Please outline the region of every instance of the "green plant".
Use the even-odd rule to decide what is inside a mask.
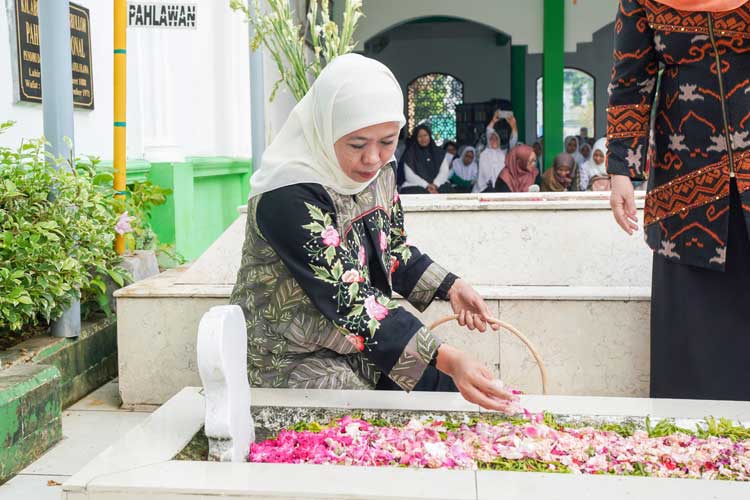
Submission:
[[[53,157],[45,151],[45,140],[40,139],[23,142],[17,149],[0,147],[0,331],[14,331],[56,319],[69,305],[73,298],[80,299],[84,315],[100,308],[110,313],[106,282],[109,278],[120,286],[126,283],[126,273],[117,267],[119,259],[113,250],[115,216],[110,208],[110,202],[93,181],[93,170],[86,168],[69,168],[76,162]],[[0,132],[7,130],[12,124],[7,122],[0,125]]]
[[[148,181],[137,181],[127,187],[124,199],[116,197],[113,187],[113,174],[109,172],[102,172],[98,170],[99,158],[90,157],[79,164],[98,172],[93,178],[94,183],[110,202],[112,213],[117,217],[127,214],[131,231],[125,234],[127,251],[137,250],[154,250],[165,253],[172,257],[169,246],[160,244],[157,236],[150,223],[151,210],[155,207],[166,203],[167,197],[172,194],[172,190],[163,188]]]
[[[356,45],[352,40],[359,20],[363,17],[362,8],[362,0],[346,0],[341,28],[331,19],[328,0],[310,0],[306,26],[295,23],[289,0],[267,0],[269,10],[263,13],[258,0],[253,0],[254,4],[252,12],[245,0],[230,0],[230,6],[233,10],[243,12],[255,31],[255,36],[251,44],[253,50],[257,50],[264,45],[276,63],[281,78],[273,87],[270,100],[273,101],[281,84],[285,83],[297,101],[301,100],[307,92],[311,83],[320,73],[326,64],[338,56],[351,52]],[[307,49],[306,38],[309,29],[311,49]]]

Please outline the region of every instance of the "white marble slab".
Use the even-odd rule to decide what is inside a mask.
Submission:
[[[630,396],[648,395],[648,322],[650,290],[646,287],[578,287],[478,286],[477,290],[486,299],[493,314],[512,322],[533,340],[545,358],[554,367],[555,393]],[[180,285],[175,283],[187,268],[178,268],[118,291],[118,339],[120,390],[123,403],[127,408],[162,404],[183,387],[200,384],[195,361],[196,333],[201,316],[212,307],[228,303],[231,285]],[[526,392],[539,392],[538,375],[522,347],[508,335],[470,333],[454,324],[442,326],[437,333],[448,342],[470,353],[494,371]],[[448,303],[437,301],[420,317],[427,324],[451,312]],[[605,349],[607,356],[613,355],[612,344],[626,347],[611,365],[601,364],[595,354]],[[607,323],[608,318],[617,318],[615,323]],[[146,343],[152,347],[148,351],[142,348]]]
[[[6,483],[0,486],[0,500],[57,500],[61,499],[62,489],[61,485],[71,476],[59,475],[33,475],[21,474],[14,477]]]
[[[522,193],[515,194],[404,196],[405,222],[410,241],[446,268],[476,284],[492,286],[506,285],[553,286],[649,286],[652,254],[643,241],[643,234],[630,238],[621,231],[612,218],[607,193]],[[190,268],[177,279],[177,284],[233,285],[239,268],[247,214],[243,213]],[[434,231],[435,227],[450,228],[447,239],[445,231]],[[639,194],[637,205],[642,208],[644,198]]]
[[[179,462],[170,460],[192,437],[201,426],[204,410],[199,388],[186,388],[152,416],[105,451],[63,486],[64,500],[108,500],[137,499],[184,500],[225,496],[240,499],[270,498],[281,499],[491,499],[548,500],[589,499],[730,500],[750,498],[750,484],[712,481],[522,473],[456,471],[300,465]],[[617,416],[645,416],[699,418],[706,415],[745,419],[750,416],[750,402],[728,402],[525,396],[521,403],[533,410],[547,410],[554,413]],[[365,409],[420,409],[438,412],[456,409],[454,395],[415,393],[409,395],[401,393],[323,391],[253,390],[253,402],[260,406],[278,406],[335,408],[346,407]]]
[[[396,500],[476,500],[474,471],[448,471],[389,468],[368,468],[312,465],[246,464],[210,462],[181,462],[171,461],[93,479],[87,488],[89,498],[98,499],[98,493],[111,493],[138,494],[140,499],[162,499],[164,493],[180,493],[176,498],[192,498],[196,495],[239,498],[268,498],[290,500],[306,499],[317,500],[340,499],[375,500],[381,499]]]
[[[477,476],[477,500],[484,500],[599,500],[603,499],[614,500],[744,500],[750,497],[750,484],[737,482],[629,477],[559,474],[525,473],[478,471]]]
[[[132,412],[108,412],[74,411],[65,410],[62,418],[63,430],[63,439],[38,459],[23,470],[21,474],[48,474],[71,475],[77,472],[88,462],[116,439],[136,427],[148,417],[148,413]]]
[[[143,420],[141,424],[129,431],[81,469],[78,469],[73,477],[64,484],[64,492],[83,492],[89,483],[96,478],[119,472],[169,460],[187,444],[203,425],[205,413],[204,400],[198,387],[184,389],[167,403]]]

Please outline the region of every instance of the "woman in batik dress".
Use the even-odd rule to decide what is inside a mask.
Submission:
[[[422,312],[434,299],[449,300],[462,325],[485,331],[489,315],[486,303],[467,283],[447,271],[407,242],[402,209],[396,185],[394,153],[399,132],[404,123],[402,90],[390,71],[379,62],[357,55],[347,55],[330,62],[291,114],[283,128],[265,153],[261,167],[252,177],[242,264],[230,302],[241,306],[246,318],[249,348],[248,363],[250,383],[258,387],[459,391],[468,400],[488,408],[503,410],[514,397],[500,388],[486,368],[461,351],[442,342],[415,317],[392,299],[395,291]]]
[[[750,4],[743,0],[620,0],[615,29],[615,59],[608,112],[608,171],[612,177],[612,204],[615,218],[624,230],[632,234],[638,227],[632,181],[643,181],[648,157],[651,161],[644,224],[646,242],[654,250],[651,323],[651,397],[750,400],[750,327],[745,313],[750,303],[750,247],[747,228],[750,217],[750,52]],[[652,110],[659,70],[663,71],[656,110]],[[653,140],[649,140],[651,114],[655,115]]]

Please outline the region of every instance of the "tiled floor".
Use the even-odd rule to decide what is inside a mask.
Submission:
[[[127,411],[121,410],[117,384],[116,380],[103,386],[63,412],[62,418],[63,432],[63,440],[11,480],[0,487],[0,500],[60,500],[60,485],[71,475],[77,472],[89,461],[113,443],[124,433],[134,427],[148,416],[148,412]]]

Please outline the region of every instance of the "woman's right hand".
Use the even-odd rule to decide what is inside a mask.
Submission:
[[[438,194],[439,192],[438,188],[435,184],[431,183],[430,183],[427,188],[427,191],[431,194]]]
[[[437,369],[451,376],[463,397],[468,401],[489,410],[500,411],[506,413],[519,400],[518,396],[506,391],[500,386],[486,367],[481,363],[473,359],[465,353],[451,346],[444,344],[439,347],[439,352],[437,360]]]
[[[638,223],[637,212],[635,204],[634,189],[631,181],[629,177],[622,175],[613,175],[611,178],[611,195],[610,202],[615,220],[622,229],[631,236],[638,229]]]

